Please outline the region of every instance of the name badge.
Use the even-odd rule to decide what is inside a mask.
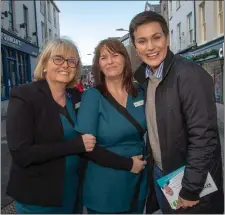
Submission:
[[[134,103],[134,106],[137,107],[144,105],[144,100],[140,100],[140,101]]]
[[[75,104],[75,109],[78,109],[80,106],[80,102]]]

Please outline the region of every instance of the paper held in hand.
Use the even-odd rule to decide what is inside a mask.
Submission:
[[[185,166],[182,167],[163,177],[157,180],[157,182],[169,203],[171,207],[171,208],[176,210],[176,208],[178,201],[178,196],[181,189],[181,182],[184,174],[184,170]],[[211,193],[217,191],[217,187],[212,178],[210,173],[208,173],[206,181],[203,189],[199,196],[202,197]]]

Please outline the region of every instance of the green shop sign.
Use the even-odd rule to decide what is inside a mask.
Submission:
[[[219,48],[218,50],[216,49],[212,49],[212,50],[204,52],[204,53],[199,54],[191,56],[187,56],[189,57],[188,59],[195,61],[201,61],[210,59],[219,57]]]
[[[195,50],[193,50],[186,55],[185,57],[190,60],[197,61],[195,62],[205,61],[211,59],[216,59],[223,58],[224,56],[224,37],[222,37],[214,41],[210,42],[207,44],[203,45],[203,46],[198,48]]]

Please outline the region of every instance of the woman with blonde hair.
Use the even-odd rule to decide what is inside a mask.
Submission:
[[[80,104],[80,92],[74,88],[69,89],[69,87],[73,87],[80,69],[81,63],[78,51],[73,42],[65,38],[62,38],[49,42],[41,54],[34,75],[37,81],[12,89],[8,106],[7,135],[9,149],[12,157],[12,165],[7,190],[8,195],[12,197],[16,200],[16,214],[54,214],[58,213],[62,214],[81,213],[81,210],[76,210],[77,197],[80,179],[78,174],[81,168],[81,161],[80,154],[101,165],[114,168],[122,169],[138,173],[143,167],[143,162],[135,157],[132,159],[119,156],[108,151],[100,147],[95,147],[96,139],[90,134],[84,134],[82,135],[75,131],[76,114]]]

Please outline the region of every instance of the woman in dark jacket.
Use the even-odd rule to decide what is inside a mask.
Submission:
[[[13,89],[12,88],[8,109],[7,132],[8,143],[9,149],[12,156],[12,166],[7,191],[8,195],[12,197],[16,200],[16,209],[18,214],[25,213],[54,214],[58,213],[65,214],[82,212],[75,209],[75,204],[77,200],[78,189],[80,183],[79,174],[81,167],[81,159],[79,155],[83,155],[88,158],[97,163],[104,166],[126,170],[136,173],[143,169],[144,162],[140,160],[136,157],[130,158],[121,157],[95,145],[95,137],[89,134],[80,135],[74,128],[75,124],[77,110],[80,104],[80,93],[75,89],[67,89],[68,87],[73,86],[80,68],[80,60],[77,49],[73,42],[66,39],[59,39],[50,42],[42,52],[34,74],[38,81]]]

